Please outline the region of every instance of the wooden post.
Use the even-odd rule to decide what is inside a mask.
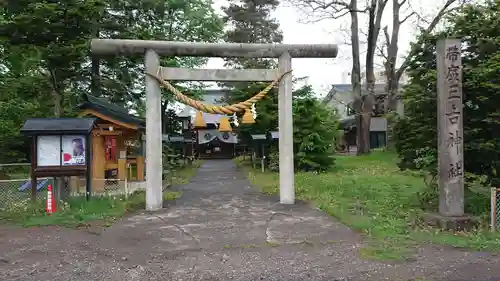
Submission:
[[[91,172],[90,176],[87,180],[91,181],[90,186],[93,190],[89,190],[89,186],[87,183],[87,192],[98,192],[104,190],[104,186],[105,182],[104,180],[105,176],[105,150],[104,146],[105,144],[104,137],[100,135],[94,135],[91,139],[92,146],[91,151],[91,163],[92,163],[90,168]]]
[[[127,177],[128,172],[127,165],[127,159],[125,158],[119,158],[118,161],[118,179],[121,181],[125,180]]]
[[[437,98],[438,104],[438,167],[440,198],[439,203],[439,211],[440,215],[448,217],[458,217],[464,215],[464,166],[463,143],[463,126],[462,77],[461,48],[461,41],[458,39],[446,39],[437,41],[437,86],[438,94]]]
[[[136,161],[136,165],[137,181],[144,181],[144,164],[145,166],[144,156],[137,156]]]
[[[31,174],[31,197],[32,201],[36,201],[37,197],[37,185],[36,166],[38,165],[37,156],[37,136],[35,135],[36,136],[32,136],[32,145]]]
[[[86,162],[86,170],[85,174],[86,186],[85,195],[86,193],[86,200],[90,200],[90,199],[92,192],[93,187],[92,186],[92,178],[93,164],[94,166],[93,159],[94,152],[93,137],[92,132],[90,132],[86,137],[86,142],[87,148],[85,152]],[[79,191],[80,187],[78,185],[78,193]],[[79,178],[78,179],[78,183],[80,183]]]
[[[490,208],[491,212],[490,217],[490,228],[492,232],[495,232],[497,227],[497,212],[496,208],[497,204],[497,189],[496,187],[492,187],[491,189],[490,200]]]
[[[77,176],[70,176],[69,179],[69,193],[71,194],[75,193],[79,191],[79,177]]]

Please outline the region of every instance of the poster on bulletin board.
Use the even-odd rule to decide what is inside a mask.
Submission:
[[[62,166],[77,165],[85,165],[86,163],[85,152],[86,148],[85,137],[76,135],[63,135],[61,138],[61,147]]]
[[[37,160],[38,166],[60,166],[61,162],[61,149],[60,136],[37,136]]]
[[[38,166],[44,167],[49,166],[67,166],[86,165],[86,156],[85,152],[86,148],[85,136],[77,135],[55,135],[51,136],[37,136],[37,160]]]

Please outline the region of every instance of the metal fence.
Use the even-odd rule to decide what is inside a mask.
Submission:
[[[37,200],[46,200],[48,186],[52,185],[55,198],[60,200],[64,200],[70,197],[80,197],[86,195],[86,183],[85,178],[72,177],[60,179],[54,178],[37,178]],[[32,192],[31,183],[31,179],[26,178],[22,179],[18,179],[0,180],[0,210],[23,203],[28,203],[31,199]],[[110,179],[93,179],[93,188],[91,196],[127,196],[138,189],[134,186],[138,183],[130,183],[126,180]]]
[[[0,164],[0,208],[4,208],[10,204],[28,200],[31,199],[30,163],[10,163],[6,164]],[[42,184],[46,179],[40,179],[38,182],[42,189]]]
[[[129,184],[127,180],[111,179],[93,179],[92,188],[92,196],[118,196],[125,195],[125,196],[129,194]],[[82,179],[83,184],[84,188],[86,186],[85,179]]]
[[[500,230],[500,188],[492,188],[491,191],[491,227],[492,231],[496,231]]]
[[[31,183],[31,179],[20,179],[0,180],[0,210],[9,206],[9,205],[16,204],[20,202],[26,202],[30,200],[32,192]],[[37,178],[37,199],[42,199],[46,198],[48,184],[54,185],[54,179],[50,178]]]

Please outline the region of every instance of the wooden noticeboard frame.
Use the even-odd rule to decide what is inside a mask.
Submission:
[[[32,200],[36,200],[37,190],[37,177],[43,177],[86,176],[86,196],[89,200],[92,188],[91,187],[92,144],[92,136],[90,132],[94,128],[95,118],[34,118],[26,121],[21,131],[21,133],[32,137],[31,154],[31,194]],[[45,136],[59,137],[59,164],[60,165],[39,166],[38,160],[39,138]],[[71,165],[64,165],[62,157],[63,152],[63,146],[62,142],[64,136],[79,136],[85,140],[85,144],[81,143],[81,148],[84,150],[83,155],[86,163]]]
[[[32,149],[31,172],[32,199],[36,199],[37,188],[37,177],[54,177],[77,176],[86,176],[86,192],[88,197],[91,192],[91,185],[90,174],[92,162],[91,157],[91,134],[84,135],[80,134],[68,133],[58,135],[60,144],[60,152],[62,155],[62,137],[66,135],[76,136],[76,135],[84,137],[86,145],[85,152],[85,164],[79,165],[69,165],[67,166],[63,165],[63,160],[61,155],[60,164],[55,166],[39,166],[38,161],[38,137],[43,136],[55,136],[52,134],[37,134],[32,137]]]

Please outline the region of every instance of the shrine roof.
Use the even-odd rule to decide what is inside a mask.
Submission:
[[[268,131],[267,133],[263,134],[252,134],[250,135],[253,141],[271,141],[277,139],[279,139],[279,131]]]
[[[162,140],[163,142],[172,143],[187,143],[192,142],[192,140],[183,136],[179,135],[173,135],[163,134],[162,136]]]
[[[224,105],[227,104],[223,102],[224,96],[231,90],[225,89],[207,89],[209,90],[204,90],[201,99],[205,103],[213,105]],[[210,114],[203,112],[202,113],[205,123],[210,124],[216,124],[220,118],[225,115],[214,114]],[[191,118],[197,110],[191,107],[186,105],[181,112],[177,114],[178,117],[183,118]]]
[[[53,135],[66,134],[89,134],[93,127],[96,120],[96,118],[33,118],[25,121],[23,126],[20,131],[22,134],[29,135],[42,135],[49,134]]]
[[[251,134],[252,141],[253,140],[265,140],[267,139],[266,134]]]
[[[348,116],[348,117],[341,120],[340,121],[339,127],[342,129],[352,128],[356,127],[356,121],[354,116]]]
[[[279,139],[279,131],[272,131],[268,132],[270,138],[273,139]]]
[[[91,110],[101,115],[108,117],[113,120],[132,125],[137,128],[141,129],[145,128],[145,120],[133,115],[125,108],[112,103],[103,98],[101,98],[88,94],[82,95],[83,102],[77,106],[82,110]]]

